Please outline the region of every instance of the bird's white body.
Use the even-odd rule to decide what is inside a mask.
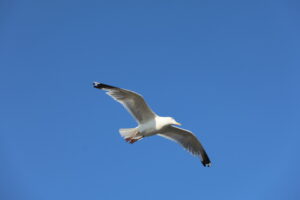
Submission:
[[[149,136],[156,134],[157,126],[157,122],[156,118],[153,119],[146,122],[147,123],[139,124],[137,127],[139,137],[140,136],[146,137]]]
[[[138,135],[141,136],[145,137],[150,136],[157,134],[165,127],[174,123],[174,119],[169,117],[161,117],[156,115],[155,118],[152,119],[146,122],[147,123],[140,124],[136,127],[138,131]]]
[[[169,117],[163,117],[156,115],[155,117],[143,123],[139,123],[139,125],[138,126],[134,128],[122,129],[119,130],[122,137],[127,138],[141,139],[141,138],[145,137],[152,136],[161,132],[166,127],[170,125],[175,123],[179,124],[173,118]]]

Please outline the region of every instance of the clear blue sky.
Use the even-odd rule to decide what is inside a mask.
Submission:
[[[0,7],[0,88],[1,92],[0,133],[0,200],[83,200],[155,199],[256,200],[296,200],[300,199],[299,97],[300,5],[297,0],[207,1],[198,0],[184,1],[73,1],[69,0],[41,1],[3,0]],[[212,168],[204,168],[196,157],[191,156],[177,144],[159,137],[147,138],[133,145],[125,143],[119,135],[118,128],[135,127],[135,122],[122,106],[92,86],[93,80],[133,90],[141,93],[156,112],[163,116],[172,116],[200,138],[212,161]]]

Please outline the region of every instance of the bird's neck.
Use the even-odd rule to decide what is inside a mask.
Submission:
[[[161,129],[167,126],[171,125],[169,117],[163,117],[157,116],[155,119],[156,123],[156,127],[157,129]]]

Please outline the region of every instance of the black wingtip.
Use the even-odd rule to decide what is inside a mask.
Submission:
[[[211,165],[211,163],[209,162],[201,161],[204,167],[210,167]]]
[[[210,167],[211,166],[211,162],[206,152],[203,150],[201,157],[201,161],[204,167]]]
[[[97,82],[93,82],[93,86],[94,88],[98,88],[100,86],[98,85],[102,85],[101,84]]]
[[[103,89],[110,89],[115,88],[117,87],[112,86],[97,82],[93,82],[93,86],[94,88]]]
[[[203,160],[202,158],[201,163],[202,163],[204,167],[210,167],[211,166],[211,162],[209,158],[206,153],[206,151],[203,156]]]

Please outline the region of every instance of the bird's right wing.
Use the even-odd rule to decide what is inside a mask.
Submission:
[[[150,119],[155,118],[156,114],[151,110],[144,100],[142,96],[132,91],[127,90],[112,86],[101,83],[95,82],[93,84],[94,87],[99,89],[106,90],[108,95],[109,95],[114,99],[123,105],[134,117],[137,121],[139,124],[146,122]]]
[[[158,134],[158,135],[174,141],[180,144],[181,145],[187,150],[193,154],[193,155],[201,157],[201,161],[204,166],[210,166],[211,164],[210,160],[208,156],[200,142],[192,132],[176,127],[172,126],[171,126],[169,126],[163,131]]]

